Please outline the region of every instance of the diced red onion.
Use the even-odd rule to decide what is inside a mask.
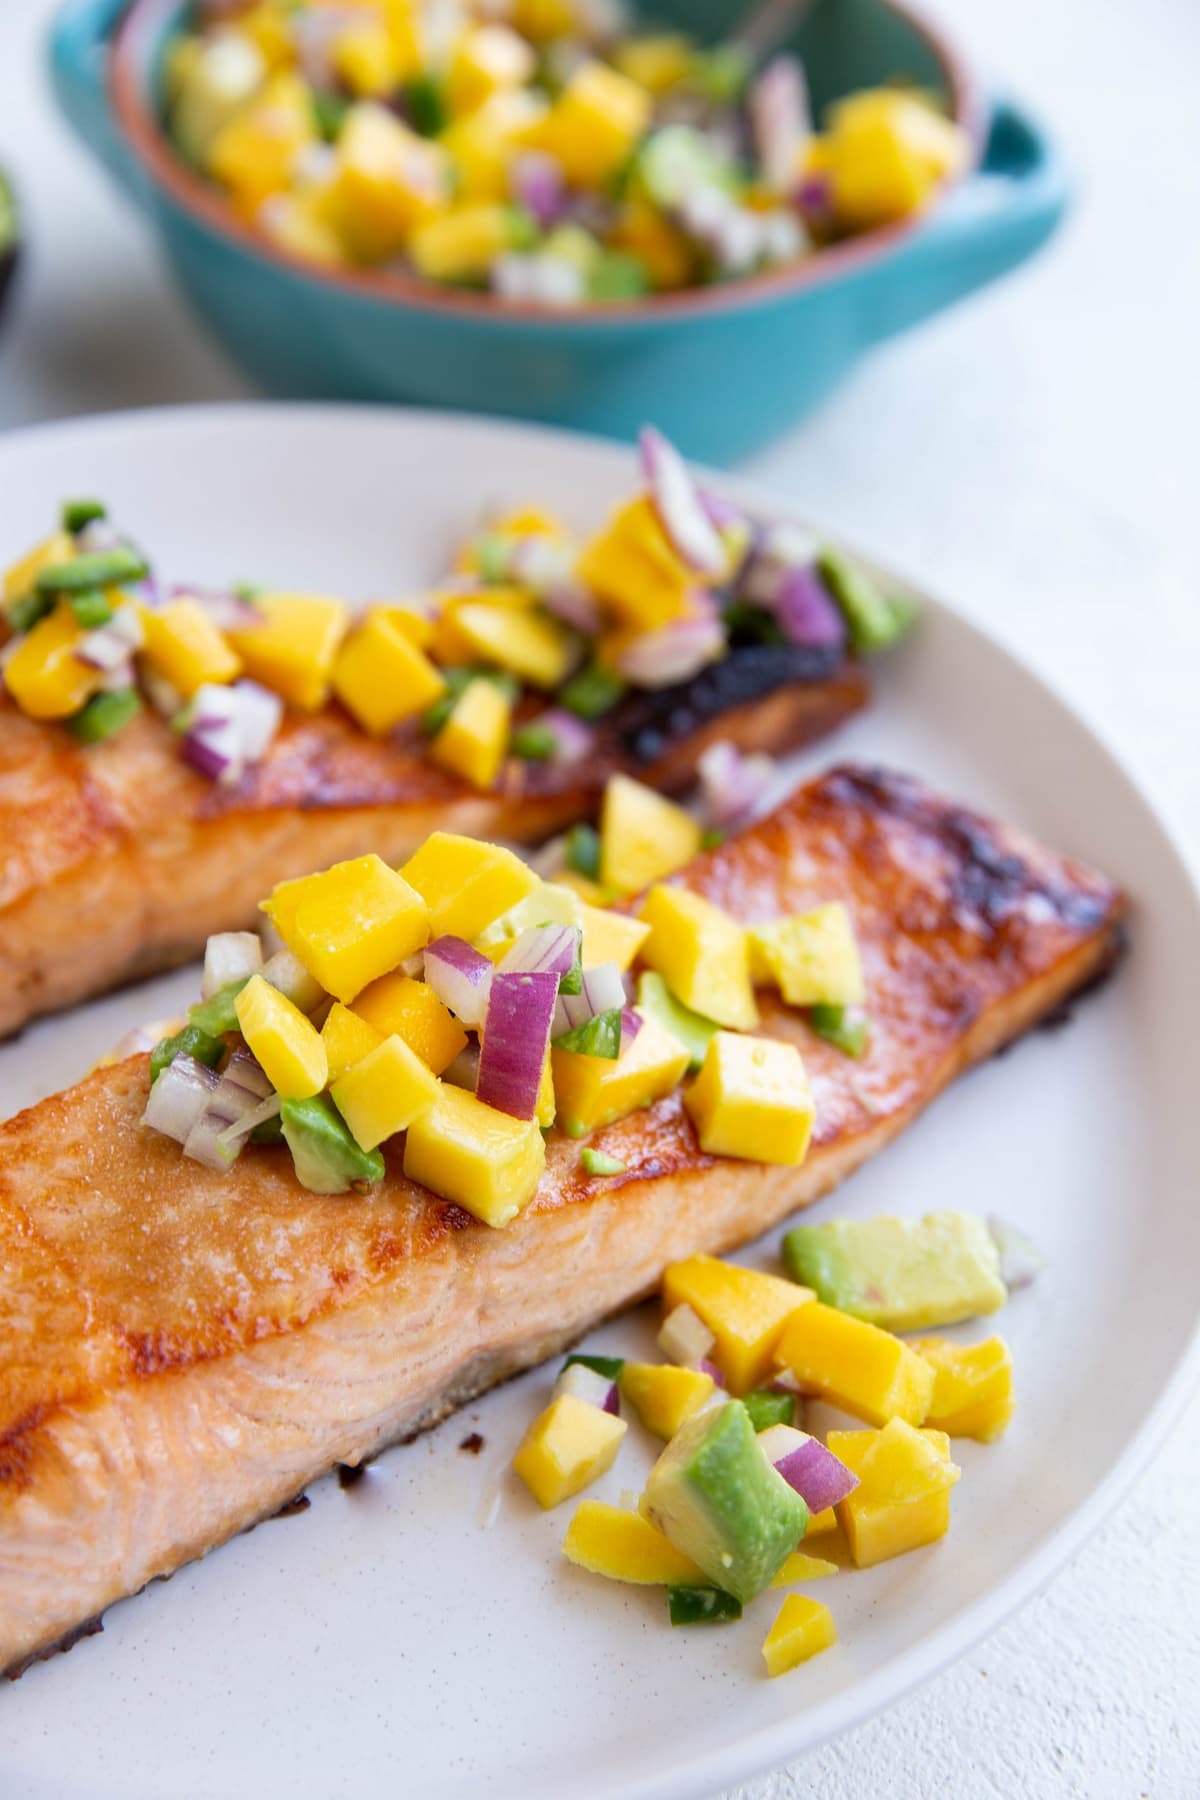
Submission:
[[[790,1426],[778,1424],[758,1434],[758,1442],[769,1460],[788,1484],[805,1500],[811,1514],[821,1512],[845,1499],[859,1484],[858,1477],[817,1439]]]
[[[726,190],[710,184],[695,189],[684,196],[676,209],[677,222],[685,232],[707,248],[725,274],[739,273],[753,268],[763,253],[763,235],[758,215],[740,205]]]
[[[425,979],[443,1003],[469,1028],[478,1029],[483,1025],[494,968],[489,959],[459,937],[447,935],[436,939],[425,947]]]
[[[684,1367],[700,1367],[716,1344],[714,1335],[690,1305],[682,1303],[672,1309],[663,1322],[657,1337],[658,1346],[669,1361]]]
[[[579,927],[549,924],[527,928],[521,932],[497,966],[497,973],[546,972],[561,976],[569,973],[575,966],[580,946],[581,934]]]
[[[641,633],[616,656],[615,667],[621,676],[635,686],[651,689],[669,686],[688,679],[724,654],[727,644],[724,625],[719,618],[701,614],[682,618],[658,629]]]
[[[643,1022],[641,1016],[633,1007],[627,1005],[622,1008],[619,1054],[623,1056],[629,1049],[639,1035]]]
[[[103,1065],[119,1062],[140,1054],[151,1052],[162,1038],[174,1035],[182,1028],[186,1021],[182,1016],[133,1027],[121,1036],[103,1060]]]
[[[762,177],[767,186],[779,192],[787,192],[793,184],[801,152],[812,131],[811,114],[803,68],[796,56],[782,55],[773,59],[752,84],[748,98],[748,109],[752,134]]]
[[[621,973],[615,962],[609,961],[584,970],[581,993],[574,995],[559,994],[554,1015],[553,1036],[557,1037],[584,1024],[601,1013],[626,1008],[626,992]],[[622,1028],[623,1038],[625,1029],[623,1020]]]
[[[182,748],[185,758],[202,772],[224,785],[238,781],[248,765],[261,759],[284,718],[281,698],[256,682],[244,679],[230,686],[203,684],[194,695]]]
[[[718,1389],[726,1390],[726,1379],[718,1365],[709,1358],[705,1356],[698,1366],[702,1372],[709,1375]]]
[[[240,748],[240,736],[233,721],[200,729],[193,727],[185,734],[182,745],[183,756],[198,772],[221,785],[232,785],[240,776],[243,766]]]
[[[568,258],[548,252],[508,252],[494,258],[489,271],[491,290],[502,299],[551,307],[577,305],[584,295],[584,280],[581,270]]]
[[[218,1146],[223,1148],[238,1145],[259,1126],[278,1116],[281,1110],[280,1096],[274,1093],[269,1095],[258,1105],[226,1128],[217,1139]]]
[[[538,716],[537,722],[551,732],[555,741],[555,748],[549,760],[555,765],[568,765],[584,760],[591,752],[595,743],[595,732],[589,725],[565,709],[553,708]],[[560,871],[563,865],[561,859],[557,866]]]
[[[190,600],[200,607],[220,630],[237,629],[261,623],[263,616],[251,601],[229,591],[197,588],[194,584],[172,584],[168,590],[171,598]]]
[[[480,1050],[477,1044],[469,1043],[458,1054],[442,1073],[442,1080],[471,1092],[475,1092],[477,1086],[480,1057]]]
[[[510,170],[512,197],[533,216],[541,227],[546,228],[558,221],[564,213],[567,200],[567,188],[563,167],[558,158],[549,153],[530,150],[519,153],[513,160]]]
[[[791,643],[804,646],[840,646],[846,640],[845,618],[829,593],[816,567],[799,565],[785,570],[773,608],[776,619]]]
[[[1032,1284],[1045,1265],[1045,1258],[1030,1238],[1016,1227],[992,1213],[987,1219],[987,1226],[999,1253],[1001,1279],[1011,1293]]]
[[[142,1122],[182,1144],[186,1139],[221,1081],[216,1072],[182,1052],[161,1073],[151,1087]]]
[[[231,1057],[216,1089],[212,1092],[183,1143],[184,1155],[214,1170],[227,1170],[240,1153],[243,1138],[229,1135],[229,1128],[243,1121],[247,1114],[258,1111],[262,1103],[271,1093],[271,1085],[264,1072],[248,1051],[238,1050]]]
[[[697,488],[683,459],[673,445],[656,429],[648,426],[639,433],[639,447],[642,471],[660,524],[681,558],[691,567],[704,574],[718,576],[725,571],[727,560],[724,544],[701,503]]]
[[[507,575],[534,593],[548,611],[573,628],[591,636],[598,630],[601,622],[599,609],[591,593],[579,580],[575,572],[578,554],[576,546],[569,541],[540,534],[531,534],[512,539],[506,554]]]
[[[832,222],[834,211],[834,191],[831,177],[826,172],[812,172],[803,176],[793,190],[792,195],[793,202],[814,225],[824,226]]]
[[[698,489],[698,497],[703,508],[713,525],[719,532],[734,527],[740,527],[746,525],[746,518],[740,508],[713,491],[705,489]]]
[[[131,659],[102,674],[98,687],[97,692],[121,692],[136,686],[136,673]]]
[[[620,1412],[618,1387],[610,1378],[582,1363],[571,1363],[564,1368],[556,1380],[553,1392],[554,1399],[569,1395],[618,1417]]]
[[[773,759],[764,752],[745,757],[729,740],[719,740],[704,751],[697,763],[703,817],[708,825],[721,829],[738,827],[747,822],[764,802],[778,776],[778,769]]]
[[[74,534],[75,542],[80,553],[89,554],[105,553],[121,547],[126,541],[111,520],[105,517],[90,520]]]
[[[272,953],[262,965],[261,973],[266,981],[289,1000],[303,1013],[311,1013],[325,997],[324,989],[294,954],[285,947]]]
[[[172,684],[150,667],[144,666],[141,671],[141,686],[154,709],[160,716],[171,720],[177,715],[183,705],[183,697]]]
[[[237,702],[243,752],[247,762],[253,763],[260,760],[273,740],[283,720],[284,704],[280,696],[258,683],[246,678],[237,681],[232,687]]]
[[[141,619],[136,606],[125,605],[116,609],[109,621],[88,633],[75,648],[75,656],[87,666],[107,671],[117,670],[128,665],[131,654],[142,646],[144,635]]]
[[[201,984],[201,999],[208,999],[221,988],[236,980],[246,978],[261,971],[263,964],[261,940],[255,932],[225,932],[211,935],[207,940]]]
[[[492,978],[482,1043],[476,1094],[482,1102],[519,1119],[532,1119],[536,1113],[560,977],[550,972],[506,972],[497,970]]]

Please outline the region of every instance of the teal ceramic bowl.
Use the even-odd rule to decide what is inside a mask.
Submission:
[[[900,76],[941,89],[978,147],[976,167],[923,218],[842,243],[793,268],[716,287],[559,314],[502,306],[489,297],[430,287],[401,275],[321,270],[284,254],[239,221],[220,197],[176,156],[161,128],[159,94],[164,51],[185,9],[179,0],[71,0],[56,17],[50,42],[54,84],[65,117],[156,226],[169,265],[192,306],[247,372],[278,395],[403,402],[506,414],[628,438],[652,418],[691,455],[716,464],[733,462],[762,446],[822,400],[870,348],[1001,276],[1035,252],[1057,226],[1067,200],[1062,162],[1041,127],[1012,101],[983,108],[964,66],[943,39],[893,0],[813,0],[793,34],[819,108],[839,94]],[[656,0],[652,17],[716,39],[742,14],[737,0]]]

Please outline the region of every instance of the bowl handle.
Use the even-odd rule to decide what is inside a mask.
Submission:
[[[1069,180],[1065,162],[1051,137],[1027,111],[1008,98],[993,102],[983,157],[976,171],[950,193],[945,202],[895,255],[880,261],[871,326],[872,337],[884,338],[949,305],[1014,268],[1035,253],[1055,231],[1069,203]]]
[[[141,167],[115,124],[110,105],[106,76],[109,41],[128,0],[68,0],[53,17],[49,37],[50,72],[57,101],[66,121],[120,185],[138,199],[145,193],[145,179]]]

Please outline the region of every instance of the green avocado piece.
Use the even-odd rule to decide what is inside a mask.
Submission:
[[[715,1586],[746,1604],[765,1589],[803,1535],[810,1517],[806,1504],[769,1463],[757,1441],[749,1413],[741,1401],[733,1400],[695,1415],[668,1444],[652,1470],[640,1503],[642,1514],[701,1568]]]
[[[572,1353],[567,1356],[563,1365],[564,1370],[574,1363],[583,1366],[615,1382],[619,1379],[624,1366],[624,1359],[583,1353]]]
[[[689,1070],[696,1073],[703,1064],[709,1043],[720,1029],[717,1024],[684,1006],[674,998],[661,975],[654,971],[645,971],[638,977],[637,1006],[642,1013],[655,1019],[662,1028],[689,1051]]]
[[[756,1434],[778,1424],[791,1427],[795,1425],[796,1397],[792,1394],[771,1389],[756,1389],[743,1396],[743,1401]]]
[[[719,1588],[694,1585],[670,1585],[667,1590],[670,1624],[674,1626],[735,1620],[742,1616],[743,1608],[740,1600]]]
[[[235,1003],[238,995],[250,977],[243,977],[227,983],[206,1000],[196,1003],[189,1009],[188,1020],[190,1024],[209,1034],[216,1036],[239,1029]]]
[[[881,651],[889,647],[903,635],[912,621],[913,608],[907,600],[885,594],[863,568],[833,548],[827,546],[819,555],[818,568],[823,581],[845,617],[853,651],[860,656]]]
[[[151,1052],[150,1071],[151,1086],[179,1054],[185,1054],[213,1069],[220,1063],[226,1047],[221,1038],[212,1036],[192,1025],[187,1025],[174,1035],[161,1039]]]
[[[314,1193],[333,1194],[345,1192],[357,1181],[376,1182],[383,1178],[385,1168],[383,1156],[378,1150],[367,1152],[362,1151],[330,1103],[321,1096],[311,1098],[282,1101],[280,1113],[282,1134],[291,1151],[297,1177],[303,1187]]]
[[[73,595],[127,581],[137,581],[148,574],[148,565],[141,555],[125,545],[111,550],[80,554],[64,562],[43,568],[36,578],[35,588],[39,593]]]
[[[994,1312],[1006,1302],[1007,1291],[1000,1277],[998,1249],[983,1218],[960,1212],[938,1212],[917,1220],[883,1216],[868,1221],[840,1220],[792,1228],[783,1239],[783,1262],[792,1279],[815,1290],[821,1302],[893,1332],[923,1330]]]

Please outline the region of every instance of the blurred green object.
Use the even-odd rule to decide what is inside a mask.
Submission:
[[[20,229],[18,209],[12,187],[5,173],[0,169],[0,313],[4,307],[18,259],[20,243]]]

